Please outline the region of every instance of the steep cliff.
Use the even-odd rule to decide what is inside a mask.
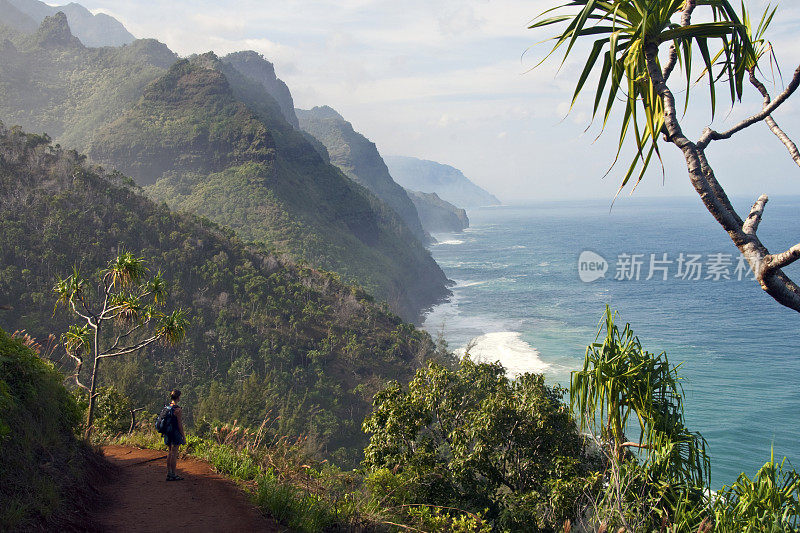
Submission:
[[[123,171],[147,187],[148,194],[176,208],[190,210],[233,228],[245,239],[255,241],[308,260],[314,264],[340,273],[348,280],[359,283],[406,318],[415,319],[420,311],[447,294],[445,275],[395,213],[364,188],[349,179],[322,158],[301,133],[285,120],[276,101],[262,87],[210,53],[176,63],[165,75],[147,87],[139,101],[120,118],[99,131],[91,144],[90,158]]]
[[[427,232],[432,233],[460,232],[469,226],[469,220],[466,211],[451,204],[443,200],[435,193],[424,193],[416,191],[406,190],[417,209],[423,226]]]
[[[428,242],[430,238],[423,228],[416,208],[402,187],[395,183],[374,143],[354,130],[354,126],[328,105],[307,110],[296,110],[301,128],[319,140],[326,147],[331,162],[339,168],[349,177],[375,194],[397,213],[417,238],[422,242]]]

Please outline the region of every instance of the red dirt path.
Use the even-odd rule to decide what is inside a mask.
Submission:
[[[101,489],[101,503],[94,518],[104,531],[141,532],[279,532],[287,530],[273,520],[262,515],[234,483],[213,471],[207,463],[191,458],[178,461],[178,471],[185,479],[181,481],[166,482],[166,452],[118,446],[103,447],[105,457],[116,467],[110,475],[111,479]]]

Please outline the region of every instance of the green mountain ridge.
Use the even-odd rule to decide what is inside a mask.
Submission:
[[[266,61],[253,53],[233,55],[221,61],[211,54],[180,61],[165,45],[149,39],[116,48],[87,48],[70,38],[68,20],[61,14],[45,19],[36,36],[16,36],[0,48],[0,119],[10,124],[18,124],[28,131],[47,132],[59,143],[89,153],[94,160],[130,174],[148,189],[148,193],[176,208],[192,210],[233,228],[245,239],[257,241],[343,275],[348,281],[359,283],[407,319],[416,319],[421,311],[447,295],[446,277],[422,244],[418,242],[392,210],[327,162],[324,148],[291,125],[263,83]],[[236,69],[244,57],[250,69],[243,73]]]
[[[185,343],[176,349],[158,345],[136,356],[108,361],[103,370],[103,384],[113,384],[150,412],[157,412],[164,391],[178,386],[183,390],[191,421],[238,419],[241,424],[258,426],[266,417],[277,417],[277,435],[308,435],[310,448],[351,464],[366,441],[359,425],[371,408],[372,395],[389,379],[407,380],[422,361],[432,356],[435,348],[429,336],[379,307],[359,288],[342,283],[338,276],[244,244],[231,232],[195,215],[175,213],[145,197],[126,177],[87,166],[84,156],[50,145],[46,137],[0,128],[0,301],[12,304],[15,311],[0,311],[0,327],[8,331],[24,329],[39,340],[66,330],[72,319],[61,307],[54,315],[54,285],[58,276],[70,274],[74,266],[87,275],[98,270],[122,248],[146,258],[152,271],[161,270],[170,287],[169,307],[189,309],[191,326]]]
[[[420,242],[430,242],[431,238],[423,228],[416,208],[404,190],[392,178],[375,144],[361,134],[355,131],[351,123],[347,121],[337,112],[328,106],[322,106],[307,110],[295,110],[302,129],[318,139],[326,148],[331,162],[341,170],[350,178],[368,189],[382,200],[397,213]]]
[[[89,152],[91,159],[117,168],[147,187],[148,195],[175,208],[196,212],[234,229],[246,239],[267,244],[283,252],[298,253],[316,265],[342,273],[348,279],[360,283],[407,318],[414,319],[420,310],[447,295],[446,278],[429,254],[391,210],[320,157],[303,135],[284,119],[277,103],[260,85],[211,53],[177,62],[164,76],[147,87],[138,103],[96,134]]]
[[[70,29],[65,15],[57,14],[44,21],[34,35],[15,35],[0,46],[0,119],[9,124],[16,124],[28,131],[45,132],[62,144],[83,152],[87,151],[97,130],[120,116],[124,110],[137,100],[146,86],[165,72],[178,58],[163,44],[151,39],[139,40],[121,47],[87,48],[70,38]]]
[[[402,156],[385,156],[384,159],[395,181],[407,189],[429,193],[435,193],[442,199],[454,205],[464,208],[497,205],[502,204],[495,196],[473,183],[459,170],[451,166],[428,160]]]

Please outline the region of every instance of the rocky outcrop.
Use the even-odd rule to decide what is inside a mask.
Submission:
[[[420,219],[425,230],[430,233],[440,233],[461,232],[469,226],[469,220],[466,211],[451,204],[443,200],[435,193],[425,193],[416,191],[406,190],[417,209]]]
[[[275,100],[278,104],[281,112],[286,120],[296,128],[299,128],[298,119],[296,115],[292,95],[287,85],[276,76],[274,65],[257,52],[251,51],[243,51],[230,54],[222,58],[223,62],[231,65],[242,74],[260,84]]]

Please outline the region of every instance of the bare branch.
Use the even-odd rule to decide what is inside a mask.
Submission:
[[[122,339],[126,338],[146,324],[146,322],[142,322],[144,323],[140,323],[123,334],[117,337],[114,343],[105,353],[111,352],[116,349]]]
[[[765,118],[765,122],[774,135],[784,144],[793,160],[800,166],[800,152],[794,142],[788,136],[778,125],[774,120],[770,114]],[[764,85],[759,81],[755,75],[755,68],[749,70],[749,76],[751,84],[760,92],[764,99],[764,107],[768,106],[771,102],[771,98],[768,91]]]
[[[669,78],[677,63],[678,56],[676,47],[673,42],[670,46],[667,61],[663,69],[662,75],[665,81]],[[691,16],[696,6],[696,0],[688,0],[685,5],[681,17],[681,26],[686,27],[691,23]]]
[[[800,287],[781,271],[781,267],[797,260],[800,256],[800,245],[773,257],[754,233],[745,233],[745,225],[732,206],[722,187],[717,181],[704,153],[704,149],[715,135],[719,138],[726,138],[757,121],[762,120],[791,95],[800,84],[800,67],[796,70],[791,83],[782,94],[759,114],[741,123],[723,135],[707,129],[698,143],[693,143],[686,138],[677,119],[674,96],[667,85],[658,64],[658,45],[651,43],[645,47],[646,65],[655,90],[663,98],[665,113],[665,125],[668,141],[674,144],[683,152],[691,182],[707,209],[725,230],[748,262],[763,290],[777,302],[800,313]],[[748,228],[755,230],[757,214],[748,224]]]
[[[88,322],[90,326],[94,327],[91,317],[84,314],[77,310],[77,307],[74,301],[71,298],[70,303],[71,307],[74,313],[76,314]]]
[[[768,201],[768,195],[761,195],[754,204],[747,218],[742,225],[742,229],[745,234],[751,235],[755,235],[761,220],[765,206]]]
[[[73,377],[75,382],[77,386],[87,391],[87,393],[90,389],[80,381],[80,372],[82,368],[83,364],[83,359],[78,355],[73,353],[67,352],[70,357],[76,361],[76,367],[72,377]]]
[[[772,254],[765,257],[763,261],[762,273],[767,274],[770,272],[786,267],[800,259],[800,243],[779,254]]]
[[[719,140],[728,139],[736,133],[756,123],[764,120],[787,99],[793,94],[800,84],[800,65],[794,72],[793,78],[784,91],[760,112],[742,121],[731,129],[721,133],[707,127],[696,144],[699,149],[704,149],[713,140]]]
[[[640,443],[632,442],[628,441],[630,442],[624,442],[619,445],[619,448],[631,447],[641,449],[650,449],[650,446],[641,444]]]
[[[136,344],[119,350],[115,352],[108,352],[98,355],[96,359],[115,357],[123,355],[137,351],[149,345],[158,340],[159,336],[156,335],[140,342]]]

